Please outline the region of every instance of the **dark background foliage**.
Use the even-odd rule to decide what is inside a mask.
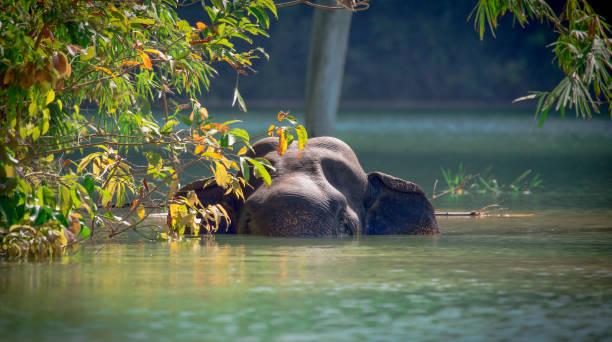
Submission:
[[[366,103],[396,105],[433,104],[506,104],[532,90],[550,90],[563,78],[547,45],[557,39],[550,26],[536,22],[524,28],[514,23],[511,14],[507,14],[502,20],[494,38],[488,32],[483,41],[479,40],[472,21],[466,21],[476,1],[438,0],[434,1],[394,0],[372,0],[370,9],[353,15],[341,103],[345,105]],[[258,73],[240,78],[240,89],[248,105],[260,103],[280,106],[301,104],[304,96],[311,23],[313,9],[306,6],[279,8],[279,20],[272,22],[270,31],[271,39],[261,39],[257,42],[271,55],[269,63],[262,59],[255,67]],[[226,66],[219,66],[220,74],[209,93],[203,97],[203,103],[230,102],[235,81],[234,71]],[[193,22],[201,19],[201,9],[194,6],[179,8],[179,15]],[[596,11],[609,19],[600,1],[590,1]],[[549,1],[552,7],[558,11],[565,1]]]

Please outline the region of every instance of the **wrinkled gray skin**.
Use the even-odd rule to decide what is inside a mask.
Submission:
[[[263,157],[269,160],[277,171],[270,171],[273,185],[265,186],[251,174],[252,189],[245,189],[246,203],[224,194],[224,190],[214,184],[202,188],[206,180],[199,180],[180,189],[175,195],[183,195],[194,189],[203,205],[221,203],[230,215],[232,223],[229,227],[221,227],[220,232],[290,237],[315,237],[369,234],[439,234],[433,207],[423,192],[416,184],[378,172],[365,174],[356,156],[349,146],[336,138],[319,137],[310,139],[299,157],[297,143],[293,143],[282,157],[276,151],[278,142],[277,138],[265,138],[253,145],[254,151],[250,156]]]

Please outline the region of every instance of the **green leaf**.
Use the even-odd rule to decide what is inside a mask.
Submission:
[[[86,61],[92,59],[95,55],[95,49],[93,45],[86,49],[86,54],[81,55],[81,60]]]
[[[245,159],[255,167],[254,172],[256,177],[262,179],[265,185],[270,186],[271,184],[271,177],[266,168],[262,163],[257,160],[251,158],[245,157]]]
[[[38,108],[36,102],[31,102],[29,106],[28,105],[28,110],[29,116],[34,117],[38,112]]]
[[[88,176],[84,178],[82,183],[86,190],[90,197],[91,196],[92,196],[95,189],[95,185],[93,179],[90,177]]]
[[[31,136],[33,141],[36,141],[40,135],[40,128],[38,126],[34,126],[31,131]]]
[[[70,191],[66,186],[61,186],[59,187],[60,197],[60,210],[62,214],[64,217],[68,217],[68,215],[72,206],[72,203]]]
[[[241,157],[240,160],[240,167],[242,175],[245,181],[248,182],[250,178],[250,169],[247,161],[245,158]]]
[[[76,186],[72,186],[70,190],[70,194],[72,203],[73,203],[75,208],[77,208],[81,207],[82,203],[76,191],[77,187]]]
[[[9,225],[15,224],[18,220],[18,214],[16,208],[15,201],[17,197],[11,198],[13,199],[4,196],[0,196],[0,212],[6,220]]]
[[[183,123],[184,124],[190,127],[191,125],[192,127],[192,122],[189,118],[188,116],[184,115],[180,115],[179,118]]]
[[[217,9],[225,11],[226,9],[227,4],[227,0],[211,0],[212,3]]]
[[[141,18],[132,18],[134,19],[130,19],[129,22],[131,24],[138,24],[149,25],[153,25],[155,24],[155,20],[151,19]]]
[[[232,103],[232,105],[233,107],[236,103],[237,101],[240,110],[244,112],[247,112],[247,109],[244,101],[237,87],[235,87],[234,91],[234,95]]]
[[[52,210],[47,207],[43,207],[41,206],[35,214],[33,218],[33,226],[39,226],[47,222],[52,219],[53,219]]]
[[[258,24],[262,26],[266,29],[270,28],[269,27],[269,19],[268,15],[265,10],[262,9],[257,7],[250,7],[251,12],[257,19]]]
[[[243,129],[235,128],[229,129],[227,133],[232,135],[244,141],[248,142],[250,139],[249,140],[249,135],[247,131]]]
[[[299,125],[294,128],[298,137],[298,142],[299,148],[300,150],[304,149],[307,143],[308,137],[306,129],[301,125]]]
[[[81,225],[81,229],[80,234],[83,239],[87,239],[89,238],[91,233],[90,229],[86,226],[85,225]]]
[[[273,0],[261,0],[259,1],[272,12],[276,18],[278,18],[277,11],[275,4]]]
[[[55,208],[57,204],[56,200],[56,196],[54,192],[49,188],[45,186],[41,186],[44,202],[45,205],[52,208]]]
[[[176,24],[179,29],[180,30],[184,32],[191,32],[194,30],[186,20],[182,20],[178,22]]]

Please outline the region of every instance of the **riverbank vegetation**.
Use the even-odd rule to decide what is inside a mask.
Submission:
[[[213,1],[200,8],[201,19],[194,26],[176,16],[176,1],[131,1],[119,2],[66,0],[58,1],[5,1],[0,4],[0,110],[2,118],[0,126],[0,256],[41,258],[58,255],[61,247],[103,232],[111,237],[133,228],[147,217],[146,203],[155,196],[170,199],[179,186],[179,173],[187,166],[198,163],[211,170],[218,185],[226,189],[228,196],[243,197],[242,190],[251,173],[269,183],[268,164],[265,160],[249,158],[250,136],[245,130],[235,127],[236,121],[216,123],[197,99],[209,86],[219,64],[226,64],[235,70],[237,80],[251,73],[254,59],[268,58],[264,50],[252,44],[252,36],[265,36],[271,16],[277,16],[272,0]],[[197,207],[193,196],[167,202],[173,215],[169,220],[166,235],[180,236],[184,225],[198,226],[195,210],[212,224],[207,227],[212,232],[226,214],[221,206]],[[271,133],[287,144],[293,139],[292,129],[303,146],[306,132],[288,115],[281,113]],[[234,103],[243,110],[247,109],[235,81]],[[161,104],[164,117],[155,117],[150,109],[153,102]],[[130,202],[128,211],[116,216],[114,209]],[[128,154],[141,154],[142,163],[136,162]]]

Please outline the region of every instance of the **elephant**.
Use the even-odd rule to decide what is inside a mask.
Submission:
[[[439,230],[433,206],[419,186],[411,182],[379,172],[365,173],[352,149],[341,140],[331,137],[318,137],[309,139],[305,148],[300,151],[296,142],[291,143],[283,156],[277,153],[278,138],[269,137],[257,141],[249,152],[250,157],[265,157],[275,169],[269,172],[273,183],[267,187],[261,180],[251,176],[251,183],[243,189],[245,200],[238,199],[231,195],[225,195],[226,191],[215,183],[202,179],[181,187],[174,196],[184,196],[193,189],[202,205],[221,204],[227,212],[231,220],[230,224],[219,229],[220,233],[249,234],[283,237],[330,237],[355,235],[428,234],[438,234]]]

